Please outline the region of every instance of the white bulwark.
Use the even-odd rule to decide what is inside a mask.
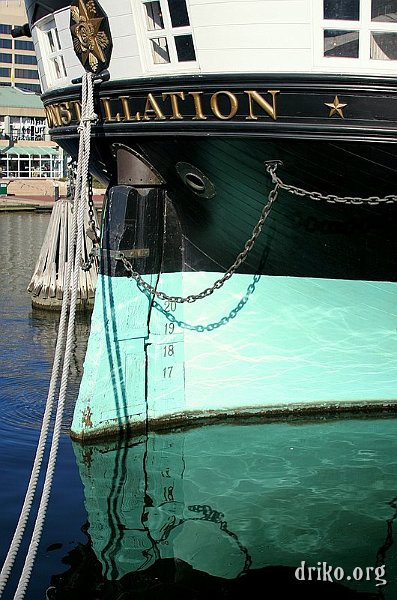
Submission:
[[[391,74],[397,69],[397,13],[386,3],[379,0],[357,0],[345,4],[346,8],[341,10],[318,0],[192,0],[170,5],[164,0],[149,2],[142,0],[102,0],[101,5],[108,16],[113,45],[113,53],[109,68],[112,79],[131,79],[143,76],[160,76],[176,74],[288,72],[297,73]],[[66,8],[38,21],[33,29],[33,38],[38,58],[38,66],[43,90],[62,87],[74,78],[81,76],[83,70],[74,52],[70,30],[70,9]]]

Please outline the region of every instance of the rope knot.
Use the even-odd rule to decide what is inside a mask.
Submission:
[[[98,120],[98,115],[94,112],[93,111],[90,115],[84,116],[81,117],[80,123],[83,122],[83,123],[88,122],[97,122]]]

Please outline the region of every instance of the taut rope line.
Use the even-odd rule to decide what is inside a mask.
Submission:
[[[74,260],[69,257],[54,359],[47,401],[33,467],[25,498],[16,529],[0,574],[0,598],[9,576],[22,540],[36,489],[42,463],[59,375],[63,348],[65,345],[64,360],[55,421],[45,479],[35,524],[20,580],[13,600],[22,600],[27,588],[41,536],[53,478],[58,448],[73,345],[73,338],[83,237],[84,233],[84,214],[87,191],[88,167],[89,163],[91,126],[96,117],[93,105],[93,82],[91,73],[84,73],[82,80],[82,114],[79,129],[80,133],[78,165],[74,201],[74,212],[72,224],[72,248],[74,248]],[[65,334],[71,283],[72,287],[68,322],[65,344]]]

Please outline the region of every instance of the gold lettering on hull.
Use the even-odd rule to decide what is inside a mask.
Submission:
[[[272,103],[271,105],[257,92],[253,90],[248,90],[248,91],[243,92],[248,95],[249,105],[249,116],[246,117],[246,120],[258,120],[258,116],[254,112],[254,102],[268,114],[273,120],[277,120],[276,99],[276,94],[280,93],[280,90],[268,90],[268,92],[272,97]]]
[[[166,118],[162,112],[155,98],[150,92],[147,96],[144,112],[143,119],[146,120],[150,120],[152,113],[154,116],[155,120],[165,120]]]
[[[99,104],[96,108],[102,123],[132,123],[138,121],[164,121],[168,120],[189,121],[202,121],[210,119],[224,121],[236,120],[256,121],[270,118],[277,121],[277,105],[279,90],[267,90],[266,95],[255,90],[243,90],[237,91],[219,90],[212,93],[199,90],[189,91],[176,90],[154,93],[150,92],[145,96],[124,95],[116,96],[104,96],[98,99]],[[81,103],[75,99],[46,105],[45,109],[50,129],[78,123],[81,117]]]
[[[61,121],[63,125],[70,125],[72,121],[72,113],[70,109],[70,103],[68,102],[62,102],[60,103],[59,104],[59,114]]]
[[[211,97],[210,104],[212,112],[218,119],[223,120],[229,120],[233,118],[237,114],[238,108],[238,102],[237,98],[233,93],[226,91],[221,91],[214,93]],[[229,113],[225,114],[221,112],[220,107],[219,109],[218,99],[221,95],[226,96],[230,104]]]
[[[130,110],[129,101],[129,97],[127,96],[120,96],[119,98],[121,102],[124,116],[124,121],[130,121],[132,120]]]
[[[62,126],[62,123],[59,108],[59,104],[55,103],[46,107],[45,108],[46,116],[49,127],[57,127]]]
[[[81,103],[78,101],[71,101],[70,104],[74,109],[76,117],[76,120],[79,121],[81,120]]]
[[[111,102],[111,98],[109,97],[102,97],[101,100],[104,109],[105,117],[104,122],[119,122],[121,121],[120,112],[115,115],[112,114]]]
[[[199,91],[195,92],[189,92],[189,95],[192,96],[194,103],[195,113],[195,117],[194,115],[193,120],[205,120],[208,118],[204,115],[202,107],[202,100],[201,100],[203,93],[202,91]]]
[[[185,100],[185,96],[184,92],[165,92],[163,93],[162,94],[162,99],[164,100],[169,97],[171,102],[172,112],[172,116],[169,118],[174,119],[182,120],[184,118],[183,117],[179,110],[178,100],[178,96],[181,100]]]

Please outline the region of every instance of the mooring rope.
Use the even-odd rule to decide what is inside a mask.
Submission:
[[[24,597],[33,567],[39,544],[50,494],[58,449],[73,346],[75,316],[78,292],[84,230],[84,221],[90,151],[91,124],[96,119],[93,102],[93,82],[91,73],[85,73],[82,79],[82,114],[79,129],[80,134],[78,161],[71,236],[71,247],[74,252],[74,260],[69,256],[67,269],[54,360],[45,410],[40,435],[30,479],[17,526],[0,574],[0,597],[1,597],[11,571],[23,537],[37,485],[46,444],[57,384],[59,379],[60,365],[64,347],[64,359],[52,440],[43,489],[33,532],[21,576],[13,600],[20,600]],[[65,342],[65,336],[71,281],[72,285],[68,322]]]

